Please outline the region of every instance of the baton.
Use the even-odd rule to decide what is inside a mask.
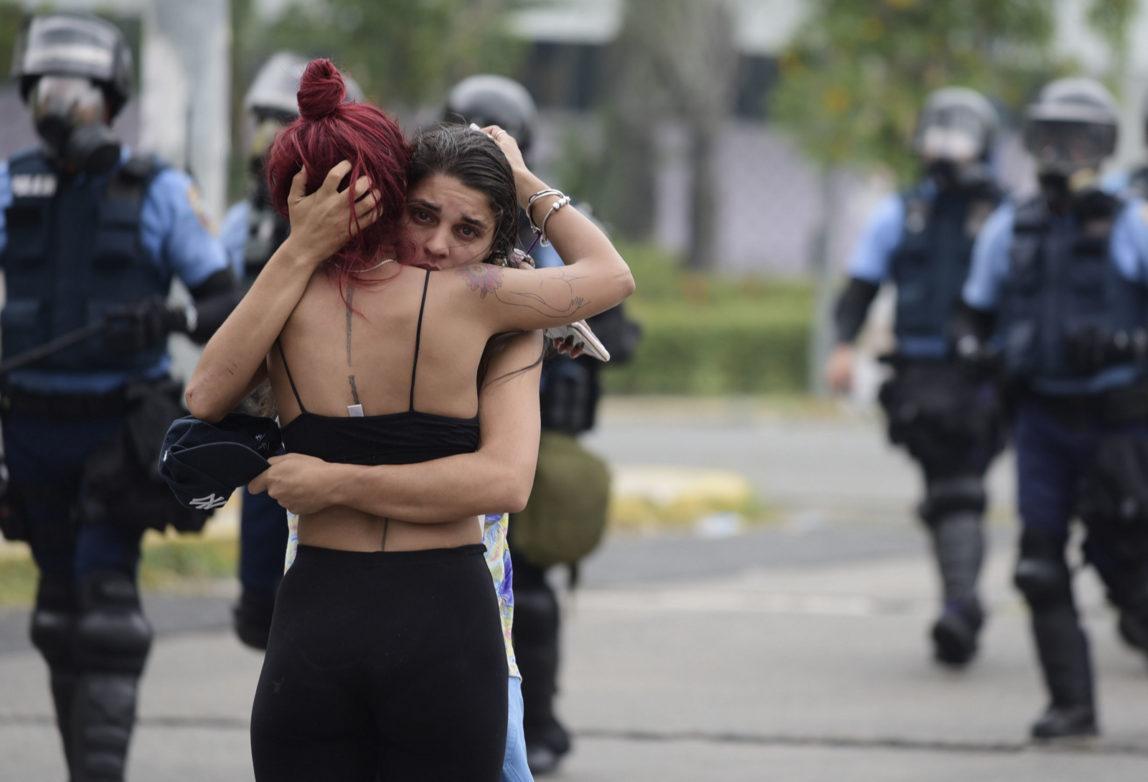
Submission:
[[[0,379],[14,371],[36,363],[52,355],[75,345],[103,331],[107,325],[107,319],[101,319],[55,338],[39,346],[0,363]]]

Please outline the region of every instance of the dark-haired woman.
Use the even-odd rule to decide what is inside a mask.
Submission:
[[[291,214],[292,233],[205,350],[187,388],[189,410],[203,419],[217,419],[227,413],[266,372],[270,376],[288,450],[335,462],[363,465],[412,463],[475,451],[478,444],[476,375],[491,336],[572,322],[613,306],[633,291],[631,272],[603,233],[525,168],[513,138],[493,127],[469,157],[488,180],[484,213],[466,186],[442,179],[442,203],[407,203],[404,173],[408,150],[393,122],[372,106],[342,103],[341,79],[328,61],[309,65],[298,94],[302,118],[279,135],[268,164],[276,207]],[[507,672],[494,591],[483,558],[480,527],[473,516],[431,523],[387,518],[340,505],[300,515],[298,556],[282,585],[253,714],[252,735],[256,779],[498,779],[504,750]],[[451,242],[487,238],[493,254],[511,252],[518,205],[532,207],[532,217],[571,263],[565,268],[531,271],[480,264],[434,272]],[[426,246],[396,240],[398,222],[413,209],[457,218],[454,233]],[[417,267],[392,262],[400,255]]]

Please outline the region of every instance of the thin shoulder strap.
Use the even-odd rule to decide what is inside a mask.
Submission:
[[[409,403],[409,410],[414,412],[414,397],[415,383],[421,338],[421,327],[423,320],[423,315],[429,280],[430,271],[428,268],[425,273],[424,283],[417,325],[414,357],[411,376]]]
[[[281,341],[277,339],[276,344],[280,354],[284,369],[293,393],[295,397],[301,413],[307,413],[299,395],[292,376],[283,350],[281,345]]]

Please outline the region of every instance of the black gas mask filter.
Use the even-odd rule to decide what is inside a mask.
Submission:
[[[83,77],[48,75],[39,78],[29,95],[29,106],[33,115],[36,129],[50,155],[70,170],[91,175],[98,175],[112,170],[120,159],[121,145],[107,123],[108,110],[104,91],[89,79]]]

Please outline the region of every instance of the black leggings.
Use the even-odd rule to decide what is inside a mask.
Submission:
[[[499,780],[505,748],[508,674],[497,601],[481,544],[455,548],[405,552],[348,552],[302,545],[278,592],[268,646],[253,705],[251,735],[255,776],[258,781],[357,782]]]

